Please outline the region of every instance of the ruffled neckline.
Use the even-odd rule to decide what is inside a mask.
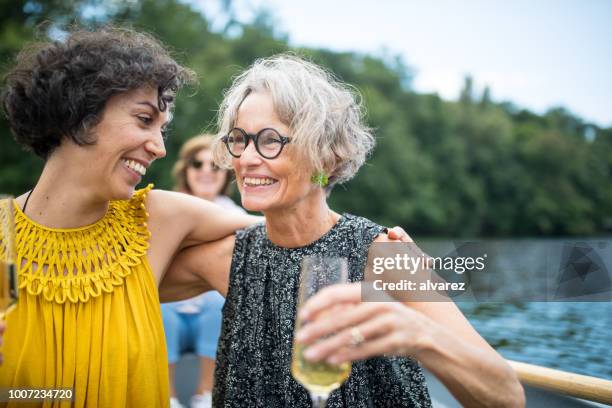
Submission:
[[[40,229],[56,232],[67,233],[81,231],[89,229],[94,228],[105,220],[109,215],[112,201],[104,216],[95,222],[84,226],[72,228],[54,228],[43,225],[33,220],[25,214],[19,205],[16,200],[13,200],[15,213],[15,220],[19,219],[23,219],[27,222],[35,226]]]
[[[85,302],[104,293],[111,293],[116,287],[124,284],[124,280],[142,260],[148,248],[150,235],[147,225],[148,214],[145,207],[146,194],[154,187],[149,184],[147,187],[136,191],[130,200],[111,201],[107,213],[99,220],[92,224],[78,228],[60,229],[46,227],[30,219],[16,206],[15,213],[15,225],[17,240],[17,259],[19,282],[19,287],[25,289],[29,295],[40,296],[46,300],[58,303],[71,302]]]

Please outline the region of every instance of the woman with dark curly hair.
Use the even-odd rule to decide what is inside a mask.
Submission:
[[[164,130],[170,120],[175,91],[194,74],[174,61],[159,43],[150,36],[129,30],[108,28],[94,32],[78,31],[70,33],[65,41],[40,44],[21,52],[15,68],[8,73],[1,102],[16,140],[45,160],[43,172],[33,189],[15,200],[16,231],[18,240],[17,261],[21,295],[17,307],[8,315],[3,349],[4,361],[0,369],[0,388],[72,388],[75,407],[161,407],[169,404],[167,360],[157,287],[174,254],[188,245],[216,240],[256,221],[256,217],[229,212],[214,204],[183,194],[150,189],[134,190],[154,160],[165,156]]]

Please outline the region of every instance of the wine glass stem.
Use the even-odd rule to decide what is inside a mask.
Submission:
[[[312,393],[310,394],[313,405],[313,408],[325,408],[326,404],[329,394]]]

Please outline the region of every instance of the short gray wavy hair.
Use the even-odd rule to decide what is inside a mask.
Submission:
[[[215,160],[221,167],[231,167],[231,157],[220,139],[234,127],[240,105],[250,93],[265,91],[270,93],[277,115],[290,129],[291,145],[297,147],[300,156],[315,171],[324,171],[329,178],[331,188],[334,184],[346,182],[354,176],[365,161],[375,144],[371,129],[364,123],[364,109],[361,96],[355,88],[338,80],[332,73],[313,63],[292,54],[280,54],[267,58],[258,59],[245,71],[235,78],[230,88],[226,91],[220,107],[218,118],[219,135],[213,148]]]

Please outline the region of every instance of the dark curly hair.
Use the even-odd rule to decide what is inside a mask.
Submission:
[[[194,80],[193,71],[179,65],[156,39],[147,34],[123,28],[107,27],[95,31],[75,30],[69,33],[65,40],[33,44],[21,51],[17,57],[16,66],[6,74],[1,98],[3,110],[9,122],[16,141],[41,157],[46,159],[66,136],[79,145],[93,144],[96,140],[90,130],[100,122],[105,103],[112,95],[148,85],[158,89],[158,108],[163,111],[173,104],[176,92],[182,85]]]

